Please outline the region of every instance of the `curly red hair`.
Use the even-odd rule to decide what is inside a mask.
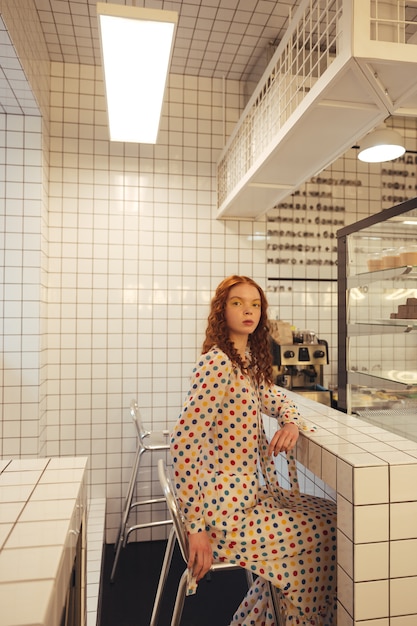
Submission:
[[[234,363],[243,369],[244,365],[241,358],[229,337],[229,331],[226,320],[225,312],[227,299],[231,288],[239,284],[249,284],[258,290],[261,302],[261,316],[257,328],[249,336],[248,340],[251,356],[251,371],[258,383],[265,382],[269,384],[273,384],[272,365],[272,357],[270,345],[269,325],[267,315],[268,303],[263,290],[253,279],[245,276],[232,275],[220,282],[212,299],[205,339],[203,345],[202,352],[206,353],[215,346],[222,350]]]

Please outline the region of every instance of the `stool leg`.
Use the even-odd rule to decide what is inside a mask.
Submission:
[[[121,522],[115,547],[116,552],[110,578],[110,582],[114,582],[117,567],[121,551],[125,544],[125,532],[133,498],[136,479],[139,468],[141,457],[145,450],[139,441],[135,457],[127,493],[123,510]]]
[[[283,620],[283,616],[281,614],[279,604],[279,598],[280,590],[273,585],[269,580],[268,583],[271,602],[275,618],[275,622],[276,626],[286,626]]]
[[[249,590],[254,582],[255,578],[252,572],[246,569],[245,571],[248,588]]]
[[[187,568],[183,573],[180,579],[178,587],[177,592],[174,608],[171,621],[171,626],[180,626],[181,618],[186,594],[186,590],[188,574]]]
[[[158,585],[154,602],[152,614],[150,622],[150,626],[157,626],[163,592],[170,567],[176,538],[175,529],[172,527],[169,535],[159,579]]]

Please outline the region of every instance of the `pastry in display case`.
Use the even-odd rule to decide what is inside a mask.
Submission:
[[[404,435],[404,424],[415,423],[414,434],[417,439],[417,197],[345,227],[337,231],[338,253],[338,408],[350,414],[356,414],[371,422]]]

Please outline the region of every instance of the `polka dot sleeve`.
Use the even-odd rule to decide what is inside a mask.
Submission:
[[[202,501],[199,482],[199,474],[202,464],[212,469],[216,469],[214,459],[207,458],[203,449],[204,439],[212,437],[217,415],[222,411],[223,399],[230,381],[230,376],[232,369],[230,360],[221,351],[212,351],[203,355],[194,369],[190,389],[184,403],[182,412],[173,431],[171,439],[171,453],[174,467],[177,491],[187,529],[191,534],[205,529]],[[210,445],[204,448],[212,449]]]
[[[262,412],[270,417],[276,417],[281,427],[287,423],[293,423],[297,425],[300,430],[315,430],[308,427],[302,419],[295,403],[278,387],[274,385],[270,387],[261,384],[260,389],[260,395]]]

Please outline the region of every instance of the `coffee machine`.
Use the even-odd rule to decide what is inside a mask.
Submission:
[[[328,406],[332,406],[331,391],[323,387],[323,366],[329,363],[329,354],[327,341],[316,338],[315,334],[309,331],[293,333],[293,342],[282,345],[271,338],[274,370],[276,377],[276,384]]]

